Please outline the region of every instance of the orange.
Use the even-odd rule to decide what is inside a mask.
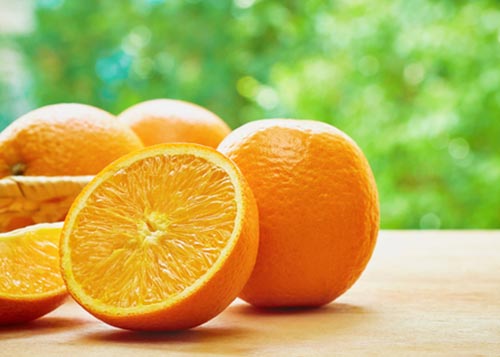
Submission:
[[[174,142],[188,142],[200,144],[216,148],[220,142],[231,130],[224,121],[212,112],[195,104],[179,100],[167,99],[157,99],[140,103],[129,108],[119,115],[118,119],[129,125],[140,138],[146,146],[163,143]]]
[[[142,141],[125,125],[117,121],[115,117],[105,111],[91,106],[80,104],[56,104],[37,109],[17,119],[0,134],[0,177],[12,175],[48,176],[71,175],[94,175],[112,161],[129,152],[143,147]]]
[[[67,295],[66,289],[60,273],[58,246],[62,223],[53,223],[49,224],[39,224],[0,234],[0,286],[0,325],[26,322],[42,316],[53,310],[63,303]]]
[[[233,131],[219,146],[220,151],[236,162],[248,181],[257,201],[260,217],[260,245],[255,268],[240,297],[253,305],[265,307],[318,306],[332,301],[352,286],[367,265],[375,245],[379,223],[379,209],[377,189],[370,167],[363,153],[353,140],[336,128],[324,123],[313,121],[285,119],[271,119],[249,123]]]
[[[214,149],[194,144],[163,144],[130,154],[116,161],[97,175],[75,200],[66,219],[61,240],[62,270],[69,292],[80,305],[102,321],[120,328],[139,330],[176,330],[194,327],[207,321],[218,314],[234,300],[245,284],[255,263],[258,245],[258,213],[254,198],[243,176],[232,162]]]

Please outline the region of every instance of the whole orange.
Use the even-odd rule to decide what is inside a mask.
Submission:
[[[379,225],[379,209],[377,189],[370,167],[361,150],[353,140],[337,128],[321,122],[289,119],[270,119],[249,123],[237,129],[225,138],[218,149],[236,162],[246,178],[257,200],[260,225],[260,244],[255,268],[240,297],[253,305],[265,307],[308,306],[318,306],[330,302],[349,289],[358,278],[370,259],[377,237]]]
[[[179,100],[169,99],[156,99],[137,104],[127,109],[118,116],[119,120],[129,125],[140,138],[146,146],[163,143],[174,142],[188,142],[201,144],[215,148],[226,135],[231,131],[227,124],[215,114],[208,110],[195,104]]]
[[[143,147],[142,143],[134,132],[108,112],[88,105],[80,104],[56,104],[43,107],[33,111],[17,119],[0,134],[0,177],[11,175],[49,176],[72,175],[94,175],[108,164],[124,154]]]

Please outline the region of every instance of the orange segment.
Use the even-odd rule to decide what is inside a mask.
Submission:
[[[67,217],[63,232],[61,249],[63,274],[70,292],[83,307],[105,322],[122,328],[151,330],[169,330],[196,326],[218,314],[237,296],[248,278],[256,259],[258,232],[258,221],[255,201],[242,175],[233,163],[213,149],[193,144],[165,144],[128,155],[109,166],[95,178],[75,201]]]
[[[35,225],[5,233],[0,234],[0,270],[2,274],[0,278],[0,324],[19,323],[35,319],[53,310],[63,302],[66,295],[66,290],[60,274],[58,246],[62,223]]]

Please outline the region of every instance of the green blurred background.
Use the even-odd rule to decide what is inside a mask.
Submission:
[[[76,1],[52,0],[0,0],[0,12],[5,20],[0,27],[0,129],[20,115],[36,107],[56,102],[80,102],[92,104],[116,113],[140,101],[160,97],[179,98],[203,105],[221,116],[234,128],[248,121],[272,117],[310,118],[331,123],[346,132],[358,142],[370,161],[379,187],[382,215],[381,228],[500,228],[500,1],[363,0],[349,1],[192,0]],[[6,20],[14,30],[5,27]]]

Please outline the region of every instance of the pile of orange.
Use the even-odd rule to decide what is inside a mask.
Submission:
[[[80,105],[57,105],[37,110],[16,121],[0,135],[0,175],[96,175],[73,202],[62,228],[60,224],[32,226],[0,235],[0,253],[9,258],[0,261],[6,273],[0,280],[0,324],[26,321],[43,315],[62,303],[67,291],[84,309],[110,325],[133,330],[178,330],[200,325],[223,311],[237,296],[254,305],[266,307],[317,306],[329,303],[350,288],[363,271],[374,249],[379,225],[379,210],[376,186],[369,164],[357,144],[343,132],[327,124],[308,120],[270,119],[249,123],[231,132],[222,119],[205,109],[186,102],[170,100],[156,100],[139,104],[126,110],[116,118],[96,108]]]

